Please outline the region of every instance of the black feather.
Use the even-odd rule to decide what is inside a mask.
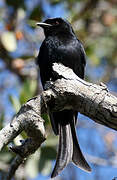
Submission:
[[[55,62],[61,63],[66,66],[72,69],[76,75],[83,79],[84,78],[84,74],[86,61],[85,52],[83,46],[79,40],[77,38],[69,22],[61,18],[54,18],[52,19],[48,19],[43,23],[38,23],[44,30],[45,35],[45,39],[42,44],[40,48],[40,50],[37,62],[40,68],[40,74],[43,87],[44,87],[47,80],[48,82],[51,78],[54,82],[58,77],[55,76],[55,74],[52,69],[52,64]],[[60,112],[49,112],[50,117],[53,130],[56,135],[59,135],[59,144],[57,157],[55,166],[51,177],[55,177],[56,176],[66,167],[68,163],[72,161],[74,163],[80,168],[86,171],[91,171],[91,169],[85,159],[80,149],[80,147],[78,143],[76,134],[75,127],[78,112],[71,110],[64,110]]]

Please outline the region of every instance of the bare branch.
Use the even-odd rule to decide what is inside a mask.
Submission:
[[[24,160],[24,158],[18,155],[17,155],[11,164],[11,165],[7,174],[6,180],[9,180],[14,176],[15,172],[19,166],[21,163],[22,165],[22,163]]]
[[[16,170],[19,166],[24,160],[28,156],[36,151],[45,140],[46,138],[44,126],[43,121],[40,114],[47,113],[46,103],[50,111],[60,111],[64,109],[73,109],[89,117],[96,122],[104,125],[113,129],[117,130],[117,97],[113,96],[108,90],[106,86],[102,83],[98,85],[87,82],[79,78],[75,75],[71,69],[60,64],[54,64],[53,69],[57,80],[53,83],[54,82],[48,82],[46,86],[47,90],[42,93],[42,94],[35,97],[30,100],[24,105],[21,108],[13,120],[13,121],[0,131],[0,150],[6,145],[12,141],[19,133],[24,130],[27,134],[30,137],[23,141],[22,141],[20,146],[14,146],[10,149],[17,154],[17,155],[12,164],[7,175],[7,180],[12,178]]]
[[[102,83],[99,85],[94,84],[84,81],[74,74],[72,70],[66,67],[61,64],[54,64],[53,68],[56,73],[56,77],[61,77],[61,79],[59,79],[53,83],[48,84],[48,90],[43,92],[44,98],[51,111],[59,111],[65,109],[72,109],[76,110],[82,114],[83,114],[89,117],[96,122],[100,124],[102,124],[110,128],[117,130],[117,97],[111,94],[108,90],[106,86]]]
[[[28,156],[36,151],[45,140],[46,138],[44,126],[44,121],[41,117],[40,115],[45,111],[45,104],[41,96],[40,96],[32,99],[22,106],[20,110],[12,121],[11,124],[9,124],[4,128],[0,131],[0,147],[1,149],[15,138],[21,131],[25,130],[25,131],[29,137],[24,141],[22,141],[20,146],[16,146],[10,147],[11,150],[17,154],[17,155],[13,162],[12,163],[8,173],[6,179],[9,180],[13,177],[15,172],[19,166],[24,160]]]

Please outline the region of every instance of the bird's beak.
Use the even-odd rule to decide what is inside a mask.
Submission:
[[[42,27],[42,28],[47,27],[53,26],[50,24],[39,22],[40,23],[36,23],[36,25]]]

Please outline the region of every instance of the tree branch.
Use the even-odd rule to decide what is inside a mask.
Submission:
[[[73,109],[89,117],[96,122],[104,125],[113,129],[117,130],[117,97],[113,96],[108,90],[106,86],[102,83],[99,85],[93,84],[85,81],[76,76],[71,69],[60,64],[55,63],[53,67],[54,72],[57,79],[55,82],[51,82],[51,81],[46,84],[46,90],[40,95],[31,99],[24,105],[21,108],[10,124],[9,124],[4,128],[0,131],[0,150],[6,145],[12,141],[16,136],[24,130],[27,134],[30,137],[23,141],[22,141],[20,146],[14,146],[10,149],[17,154],[17,155],[12,164],[7,175],[7,180],[12,178],[16,170],[26,157],[35,152],[46,139],[45,131],[43,122],[45,121],[40,116],[47,111],[46,104],[50,111],[60,111],[64,109]]]
[[[48,91],[44,91],[43,94],[45,98],[45,101],[49,107],[51,111],[59,111],[65,109],[72,109],[76,110],[82,114],[83,114],[89,117],[96,122],[100,124],[102,124],[110,128],[117,130],[117,97],[110,93],[107,88],[105,84],[101,83],[98,85],[87,82],[81,79],[77,76],[74,74],[72,70],[60,64],[54,64],[53,68],[56,73],[56,76],[61,77],[61,79],[59,79],[54,83],[48,84]]]
[[[17,155],[13,162],[12,163],[6,178],[8,180],[10,180],[13,176],[15,172],[19,166],[24,160],[28,156],[36,151],[44,141],[45,141],[46,137],[44,126],[44,121],[41,117],[41,113],[44,113],[46,110],[45,104],[41,96],[37,97],[35,97],[33,98],[24,105],[22,106],[20,110],[14,118],[11,123],[12,124],[9,124],[4,128],[0,131],[0,150],[6,145],[12,141],[16,136],[24,130],[27,134],[30,137],[23,141],[21,141],[21,146],[16,146],[10,147],[11,150],[17,154]]]

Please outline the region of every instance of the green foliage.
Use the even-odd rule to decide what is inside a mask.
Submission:
[[[54,160],[56,156],[56,152],[55,148],[51,147],[52,146],[48,146],[44,147],[44,145],[41,149],[41,157],[44,157],[45,160]],[[53,153],[52,154],[52,152],[53,152]]]
[[[48,125],[50,121],[49,115],[46,113],[47,114],[42,114],[42,118],[44,119],[45,123],[45,125]]]
[[[51,5],[56,5],[62,1],[60,0],[50,0]]]
[[[23,85],[21,90],[19,98],[16,98],[18,97],[12,95],[12,97],[10,94],[9,99],[12,105],[16,112],[18,112],[22,104],[26,103],[26,101],[27,101],[32,97],[34,96],[36,90],[37,84],[37,82],[33,80],[32,81],[30,80],[26,80]]]
[[[17,97],[13,96],[12,97],[10,94],[9,99],[12,105],[16,112],[18,112],[21,106],[19,99]]]
[[[25,4],[23,3],[26,1],[22,0],[14,0],[16,1],[12,0],[5,0],[7,5],[17,9],[20,7],[25,8]]]
[[[0,116],[0,129],[4,128],[3,127],[4,119],[4,112],[2,112]]]
[[[54,160],[56,157],[56,152],[55,148],[54,148],[50,146],[43,146],[41,149],[40,159],[39,164],[39,172],[43,174],[43,175],[47,175],[51,173],[52,168],[52,164],[51,160]]]
[[[25,81],[23,85],[21,90],[19,99],[21,104],[23,104],[27,101],[34,96],[37,84],[37,81],[33,80],[29,80],[29,79]]]
[[[40,5],[35,8],[33,10],[30,15],[29,19],[36,20],[37,21],[41,21],[43,16],[43,11]]]
[[[37,21],[35,20],[31,20],[31,19],[27,21],[27,25],[28,23],[30,27],[35,28],[36,26]]]

